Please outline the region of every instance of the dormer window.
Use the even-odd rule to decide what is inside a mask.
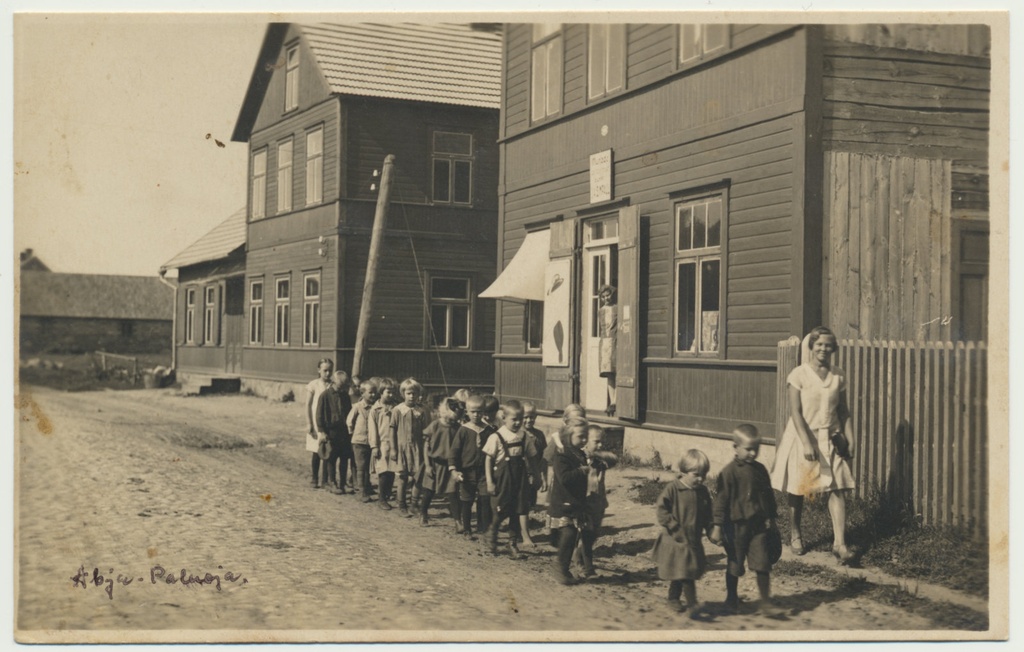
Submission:
[[[285,112],[298,108],[299,66],[299,47],[296,45],[287,50],[286,61],[285,86],[286,86],[285,99]]]

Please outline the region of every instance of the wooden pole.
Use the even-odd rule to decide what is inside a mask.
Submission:
[[[381,182],[374,219],[360,311],[352,367],[352,377],[360,376],[363,356],[364,356],[368,331],[373,308],[373,297],[379,260],[379,254],[382,243],[392,179],[392,174],[395,157],[390,154],[385,157],[382,171]]]

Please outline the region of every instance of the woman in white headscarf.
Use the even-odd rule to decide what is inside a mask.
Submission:
[[[802,363],[790,373],[787,379],[790,418],[780,440],[771,472],[772,487],[787,494],[792,511],[791,546],[796,555],[804,554],[801,530],[804,497],[813,494],[828,494],[828,505],[834,532],[833,553],[842,564],[848,563],[853,556],[845,543],[845,492],[855,486],[849,462],[852,457],[853,432],[846,396],[846,382],[844,372],[831,364],[832,355],[837,349],[837,338],[828,328],[818,326],[804,338],[801,349]]]

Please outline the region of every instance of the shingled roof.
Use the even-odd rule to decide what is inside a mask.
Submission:
[[[172,320],[174,294],[172,289],[163,283],[158,277],[78,274],[30,271],[22,271],[20,278],[20,307],[22,316],[158,320]]]
[[[295,24],[315,58],[332,93],[441,103],[495,109],[500,108],[502,39],[500,33],[467,24],[417,24],[405,23],[385,24],[352,23],[348,24]],[[278,56],[289,25],[277,23],[269,26],[232,138],[236,141],[246,142]]]
[[[247,210],[244,206],[160,267],[161,274],[167,270],[219,259],[224,257],[245,244],[246,240],[246,222]]]

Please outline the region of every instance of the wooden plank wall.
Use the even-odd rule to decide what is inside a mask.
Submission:
[[[983,342],[927,342],[840,340],[837,365],[846,372],[847,397],[855,434],[855,453],[852,465],[857,485],[857,496],[866,497],[878,490],[893,504],[909,506],[919,522],[928,525],[960,525],[980,534],[987,530],[988,444],[986,412],[987,404],[987,348]],[[795,352],[800,342],[780,342],[779,383],[784,386],[786,376],[797,363]]]
[[[826,322],[840,338],[873,338],[923,340],[949,340],[951,332],[951,168],[950,161],[870,154],[826,151],[825,212],[830,231],[827,240],[829,310]]]
[[[560,409],[565,406],[547,406],[545,392],[545,369],[539,362],[539,356],[531,356],[531,358],[512,358],[499,356],[495,361],[496,386],[501,389],[500,399],[507,399],[512,398],[522,401],[531,401],[541,409]]]
[[[286,52],[288,47],[297,43],[298,29],[294,26],[290,26],[280,49],[274,70],[268,82],[267,87],[253,130],[257,132],[281,120],[285,115],[285,92]],[[299,104],[297,109],[287,112],[304,111],[322,102],[331,94],[313,54],[307,47],[303,46],[300,50],[299,91]]]

